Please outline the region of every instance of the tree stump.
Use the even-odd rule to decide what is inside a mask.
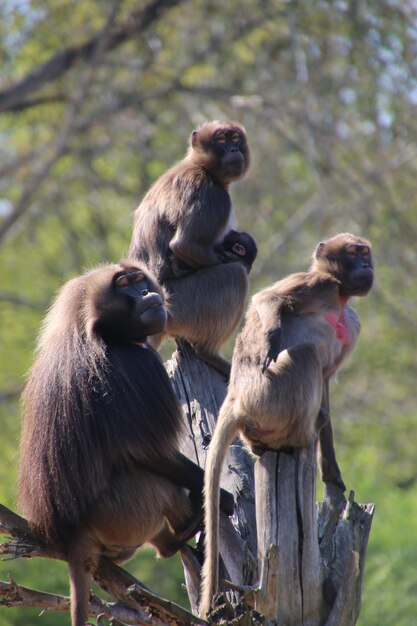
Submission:
[[[257,553],[253,461],[238,438],[232,445],[227,455],[222,471],[222,487],[233,493],[236,504],[235,513],[231,519],[221,512],[220,530],[221,577],[243,586],[252,585],[257,579]],[[186,422],[185,431],[188,435],[182,446],[182,452],[201,466],[205,466],[207,451],[216,422],[219,409],[226,395],[227,382],[218,372],[197,358],[194,352],[189,346],[181,344],[179,348],[165,365],[177,395],[181,401]],[[198,612],[198,596],[200,585],[200,571],[203,555],[201,540],[195,551],[187,547],[182,551],[182,555],[188,595],[193,612]]]
[[[236,441],[232,445],[225,463],[222,478],[222,486],[232,492],[236,499],[236,512],[232,519],[222,515],[220,532],[221,536],[220,555],[224,566],[220,574],[242,591],[249,606],[230,600],[230,595],[224,594],[220,603],[224,609],[210,613],[210,623],[256,624],[263,623],[280,626],[353,626],[358,618],[361,600],[361,590],[366,551],[374,510],[374,504],[357,505],[351,493],[347,502],[328,497],[316,506],[317,441],[307,449],[295,450],[293,454],[281,452],[267,452],[256,462],[253,476],[253,463],[240,442]],[[189,346],[181,346],[166,365],[176,392],[183,406],[188,436],[182,451],[204,468],[207,450],[219,410],[226,393],[226,382],[217,372],[197,359]],[[199,572],[202,555],[200,545],[196,551],[186,547],[182,555],[188,593],[193,612],[198,608]]]

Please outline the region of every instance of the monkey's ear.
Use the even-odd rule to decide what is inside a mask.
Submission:
[[[321,241],[317,246],[315,251],[314,256],[316,259],[321,258],[322,254],[322,251],[325,245],[325,242]]]
[[[191,144],[194,149],[196,147],[198,132],[197,130],[193,130],[191,136]]]

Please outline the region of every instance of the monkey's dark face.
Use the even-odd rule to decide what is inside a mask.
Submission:
[[[257,248],[256,243],[252,237],[245,232],[239,232],[232,230],[225,236],[223,243],[224,250],[226,254],[229,252],[241,258],[250,269],[257,255]]]
[[[149,276],[138,265],[121,265],[119,270],[114,271],[110,274],[106,271],[101,283],[96,291],[94,303],[94,321],[93,328],[94,332],[102,336],[106,342],[126,341],[131,342],[144,342],[148,336],[164,331],[167,316],[161,295],[157,286]]]
[[[249,165],[249,152],[245,134],[242,127],[235,125],[227,124],[223,125],[209,124],[193,132],[192,137],[192,146],[202,157],[202,164],[220,183],[228,183],[238,179],[243,176]]]
[[[373,286],[374,274],[370,245],[362,244],[348,244],[341,250],[339,264],[341,268],[341,280],[340,295],[345,296],[365,296]]]
[[[341,296],[365,296],[372,287],[374,278],[373,262],[370,243],[365,239],[346,233],[342,233],[322,242],[317,246],[314,257],[313,269],[330,273],[340,281],[339,292]]]
[[[241,177],[245,170],[245,153],[246,141],[243,135],[236,129],[230,128],[220,128],[214,135],[212,139],[211,146],[212,151],[217,157],[221,167],[221,171],[224,178],[230,181]]]

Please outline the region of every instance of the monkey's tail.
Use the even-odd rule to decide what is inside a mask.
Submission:
[[[92,575],[87,569],[87,563],[91,568],[92,564],[90,561],[88,552],[89,548],[88,542],[82,536],[75,540],[69,545],[67,553],[70,585],[71,621],[72,626],[84,626],[87,622]]]
[[[219,569],[218,565],[219,555],[219,496],[221,471],[224,459],[228,448],[238,432],[237,420],[233,412],[233,400],[226,400],[221,409],[212,440],[209,447],[205,471],[204,499],[205,519],[205,558],[202,570],[202,580],[199,612],[202,617],[206,617],[212,601],[213,595],[218,591],[219,581]]]

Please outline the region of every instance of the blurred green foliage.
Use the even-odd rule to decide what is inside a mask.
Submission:
[[[0,463],[0,502],[13,508],[20,424],[18,397],[33,356],[40,321],[54,293],[65,280],[103,260],[117,261],[129,248],[132,212],[154,179],[184,154],[190,130],[206,119],[236,119],[246,126],[252,151],[252,166],[247,179],[231,188],[240,227],[252,233],[258,241],[259,255],[252,273],[252,292],[292,271],[304,269],[318,240],[346,229],[373,241],[377,276],[375,288],[368,298],[355,302],[364,324],[358,348],[332,388],[332,398],[337,450],[344,477],[359,502],[377,502],[368,553],[359,626],[409,626],[417,614],[417,436],[416,381],[417,161],[417,17],[412,4],[394,0],[321,0],[317,2],[269,0],[178,0],[141,23],[141,11],[157,1],[121,0],[3,0],[0,7],[0,414],[2,453]],[[155,591],[186,604],[179,559],[156,561],[150,549],[142,550],[128,567]],[[68,592],[65,565],[35,560],[0,564],[0,579],[10,572],[19,583],[59,593]],[[45,615],[35,620],[36,611],[0,608],[0,626],[36,623],[59,625],[69,622],[63,615]],[[55,76],[44,63],[69,47],[81,46],[101,33],[94,53],[62,66]],[[117,44],[106,46],[116,29],[125,33]],[[41,68],[33,82],[22,82],[35,68]],[[224,349],[230,356],[233,342]]]

